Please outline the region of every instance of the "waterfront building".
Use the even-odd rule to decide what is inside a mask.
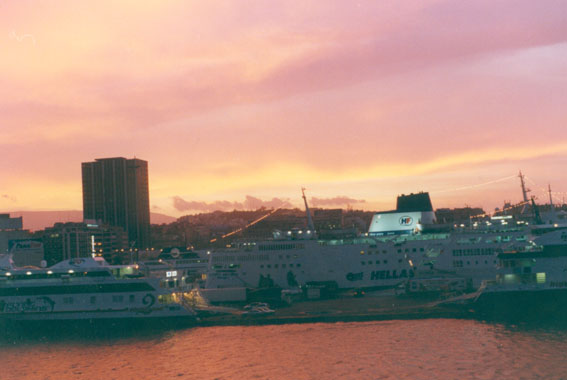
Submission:
[[[105,224],[122,227],[127,234],[130,248],[146,249],[150,247],[150,224],[148,174],[148,162],[143,160],[118,157],[97,159],[93,162],[82,162],[83,212],[84,220],[98,220]]]
[[[122,227],[116,226],[100,225],[93,221],[88,221],[84,223],[57,223],[52,227],[46,228],[43,237],[43,241],[45,252],[45,258],[49,266],[61,261],[73,258],[101,256],[108,260],[112,260],[116,256],[126,256],[130,250],[128,244],[128,237]]]
[[[23,239],[30,238],[31,236],[30,232],[23,229],[23,221],[22,217],[10,217],[10,214],[4,213],[6,214],[0,214],[0,254],[8,253],[10,246],[10,240]]]

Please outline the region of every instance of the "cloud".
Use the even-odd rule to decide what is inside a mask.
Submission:
[[[16,202],[17,200],[17,198],[13,196],[11,196],[7,194],[2,194],[1,197],[5,199],[9,200],[13,202]]]
[[[365,200],[359,200],[344,196],[338,196],[333,198],[322,198],[312,197],[311,202],[314,207],[331,206],[341,206],[348,205],[356,203],[365,203]]]
[[[243,210],[255,210],[262,207],[271,208],[276,208],[281,207],[286,208],[293,207],[289,201],[276,198],[268,201],[264,201],[259,198],[247,195],[244,202],[222,200],[209,203],[200,201],[187,201],[178,196],[173,196],[173,207],[179,211],[191,211],[210,212],[220,210],[220,211]]]
[[[27,38],[32,40],[33,45],[36,45],[36,41],[35,37],[31,34],[23,34],[19,35],[15,32],[17,31],[12,30],[9,34],[10,39],[16,40],[18,42],[22,42]]]

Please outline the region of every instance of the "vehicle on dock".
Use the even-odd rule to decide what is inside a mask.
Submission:
[[[243,316],[263,316],[270,315],[275,313],[275,310],[267,308],[268,307],[257,307],[247,310],[242,313]]]

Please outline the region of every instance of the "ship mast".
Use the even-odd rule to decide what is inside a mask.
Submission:
[[[523,205],[521,211],[521,215],[525,215],[528,209],[530,201],[528,197],[528,192],[532,191],[526,187],[524,179],[525,177],[520,170],[518,176],[520,179],[523,198]]]
[[[550,204],[550,213],[552,221],[555,221],[555,211],[553,203],[551,187],[550,188],[550,184],[548,184],[548,189]]]
[[[523,197],[523,201],[525,202],[529,202],[529,199],[527,193],[531,191],[531,190],[526,188],[524,178],[524,176],[520,170],[519,175],[519,177],[521,181],[521,185]]]
[[[308,228],[312,231],[314,236],[315,236],[315,229],[308,204],[305,194],[305,191],[306,189],[302,187],[302,196],[304,201],[307,218],[308,224]]]

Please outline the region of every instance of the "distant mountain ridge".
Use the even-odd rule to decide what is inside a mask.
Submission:
[[[80,210],[68,210],[64,211],[25,211],[3,212],[5,213],[9,213],[11,217],[23,217],[23,228],[32,231],[41,230],[50,227],[59,222],[81,222],[83,219],[83,212]],[[150,212],[150,219],[152,224],[164,224],[172,223],[178,219],[164,214]]]

